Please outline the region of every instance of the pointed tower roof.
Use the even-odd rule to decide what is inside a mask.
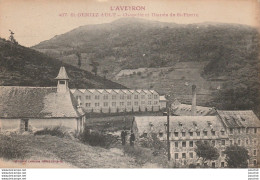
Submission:
[[[60,80],[58,79],[63,80],[69,80],[69,78],[67,74],[64,66],[62,66],[59,71],[59,73],[57,77],[54,79]]]

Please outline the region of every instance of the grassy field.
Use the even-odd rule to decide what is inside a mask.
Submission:
[[[138,113],[133,115],[116,115],[104,117],[100,115],[95,115],[96,117],[88,117],[86,123],[87,128],[97,131],[106,136],[112,136],[115,140],[107,147],[92,146],[77,139],[67,136],[58,137],[44,134],[50,132],[48,131],[39,132],[34,135],[30,134],[24,135],[0,135],[0,166],[5,167],[19,167],[54,168],[139,168],[143,167],[148,168],[158,168],[167,167],[167,161],[165,156],[153,156],[154,151],[153,149],[141,147],[136,141],[135,148],[129,146],[129,139],[127,139],[127,144],[124,148],[121,144],[120,133],[125,126],[129,132],[132,123],[133,117],[142,114]],[[44,163],[43,160],[52,161],[62,161],[62,163]],[[143,114],[161,115],[161,112],[153,113],[147,112]],[[17,163],[16,160],[25,160],[27,163]],[[40,161],[41,163],[33,162],[35,161]]]
[[[151,88],[155,90],[160,94],[168,94],[170,93],[172,97],[177,98],[184,103],[191,103],[191,85],[196,83],[197,87],[197,103],[204,106],[206,102],[210,101],[211,95],[212,92],[216,91],[218,86],[221,86],[223,82],[217,81],[212,82],[207,80],[200,75],[203,69],[207,62],[177,62],[174,66],[170,67],[154,68],[146,68],[144,72],[134,73],[130,75],[117,75],[113,80],[126,86],[130,88],[140,88],[147,89]],[[132,68],[131,71],[135,71]],[[122,72],[117,73],[122,74]]]
[[[23,165],[29,164],[33,161],[42,161],[38,163],[38,167],[46,167],[46,163],[42,163],[43,160],[51,160],[62,161],[61,167],[67,167],[90,168],[136,168],[140,167],[133,158],[126,155],[119,149],[111,148],[113,149],[106,149],[99,147],[93,147],[89,145],[84,144],[76,140],[74,140],[47,135],[40,136],[28,135],[16,135],[8,136],[0,135],[0,147],[5,147],[10,150],[16,146],[18,147],[15,151],[21,152],[22,156],[19,157],[8,159],[13,161],[18,160],[24,160],[28,161]],[[7,147],[8,143],[11,139],[13,147]],[[9,165],[13,167],[13,163],[10,164],[10,160],[5,164]],[[49,164],[51,168],[53,163],[47,163],[47,168]],[[17,167],[21,167],[21,164],[17,162]],[[0,167],[6,167],[2,162]]]
[[[129,143],[124,147],[120,145],[120,141],[108,149],[103,148],[96,146],[92,146],[84,144],[76,139],[61,138],[48,135],[43,135],[37,136],[29,134],[27,135],[14,135],[8,136],[4,135],[0,135],[0,145],[1,149],[0,162],[0,168],[159,168],[168,167],[166,156],[153,156],[153,150],[148,148],[144,148],[136,144],[134,148],[128,145]],[[3,149],[9,156],[3,154]],[[12,156],[9,155],[13,152]]]

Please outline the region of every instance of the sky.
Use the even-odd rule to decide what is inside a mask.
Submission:
[[[260,20],[259,16],[260,6],[260,0],[174,0],[90,0],[76,0],[72,1],[64,0],[0,0],[0,37],[8,39],[10,33],[9,29],[13,31],[16,40],[22,45],[29,47],[37,44],[42,41],[47,40],[57,35],[65,33],[80,26],[91,24],[109,23],[119,18],[126,17],[125,15],[134,14],[139,14],[140,18],[165,22],[171,22],[183,24],[210,22],[235,23],[243,24],[260,28]],[[123,7],[126,6],[140,6],[145,8],[145,10],[110,10],[119,7]],[[102,13],[107,13],[114,16],[106,16],[101,17]],[[160,14],[161,16],[155,16],[155,14]],[[143,18],[142,14],[147,16]],[[167,14],[169,16],[162,16]]]

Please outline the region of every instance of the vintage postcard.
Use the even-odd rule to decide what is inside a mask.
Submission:
[[[260,168],[260,83],[259,79],[260,51],[260,2],[256,0],[184,0],[78,0],[74,1],[62,0],[45,1],[41,0],[0,0],[0,168],[189,168]]]

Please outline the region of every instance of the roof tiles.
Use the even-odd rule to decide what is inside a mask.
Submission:
[[[220,118],[225,125],[225,126],[230,128],[243,127],[260,127],[260,121],[257,117],[252,110],[243,110],[231,111],[227,111],[217,110],[217,112]]]
[[[223,127],[223,126],[220,120],[215,116],[170,116],[170,132],[180,132],[201,131],[205,130],[207,131],[216,130],[220,131]],[[153,126],[153,130],[154,132],[165,131],[166,128],[167,118],[166,116],[136,116],[135,119],[136,124],[139,132],[150,131],[151,127],[151,125]]]
[[[77,102],[71,92],[69,91],[65,93],[57,93],[57,87],[32,87],[10,86],[0,86],[0,117],[7,118],[59,118],[63,117],[67,118],[78,117],[79,115],[76,109]]]

